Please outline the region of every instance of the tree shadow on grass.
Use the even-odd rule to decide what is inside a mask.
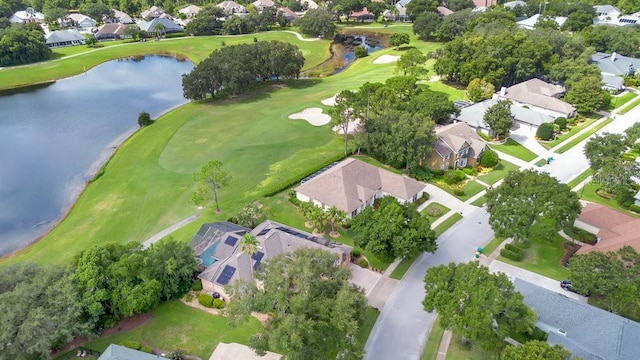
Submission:
[[[402,46],[397,49],[394,48],[394,50],[399,51],[407,51],[412,49],[416,49],[416,47],[414,46]]]
[[[296,80],[288,80],[274,81],[260,82],[256,88],[246,93],[237,95],[221,95],[215,98],[209,98],[198,102],[203,105],[210,105],[223,106],[237,104],[239,103],[244,104],[258,101],[262,101],[270,98],[272,93],[284,88],[299,89],[303,89],[311,87],[320,83],[323,80],[317,79],[300,79]]]

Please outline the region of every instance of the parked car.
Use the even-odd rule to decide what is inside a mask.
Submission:
[[[589,293],[587,292],[580,292],[576,290],[573,286],[571,281],[569,280],[562,280],[560,283],[561,288],[564,290],[573,292],[582,296],[589,296]]]

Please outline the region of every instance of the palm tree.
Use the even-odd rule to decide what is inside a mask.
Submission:
[[[344,223],[346,219],[346,214],[347,213],[342,210],[338,209],[334,206],[333,206],[328,210],[327,217],[328,219],[331,224],[332,229],[332,233],[336,233],[336,227],[338,226],[342,226]]]
[[[250,256],[252,256],[257,250],[259,243],[257,239],[253,234],[249,233],[245,233],[242,237],[240,245],[241,247],[241,251],[245,252]]]

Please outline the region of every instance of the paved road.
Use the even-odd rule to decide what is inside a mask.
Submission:
[[[420,359],[427,335],[433,324],[436,315],[423,311],[422,302],[425,295],[423,280],[427,268],[451,262],[466,262],[472,258],[478,246],[483,246],[495,236],[487,222],[488,216],[484,208],[480,208],[469,214],[441,236],[438,245],[438,251],[434,254],[425,253],[416,260],[382,310],[381,314],[372,331],[365,348],[367,360],[412,359]]]

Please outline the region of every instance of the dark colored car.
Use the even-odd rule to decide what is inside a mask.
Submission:
[[[561,288],[567,291],[570,291],[578,294],[582,296],[589,296],[589,293],[587,292],[580,292],[573,288],[572,283],[570,280],[562,280],[560,283]]]

